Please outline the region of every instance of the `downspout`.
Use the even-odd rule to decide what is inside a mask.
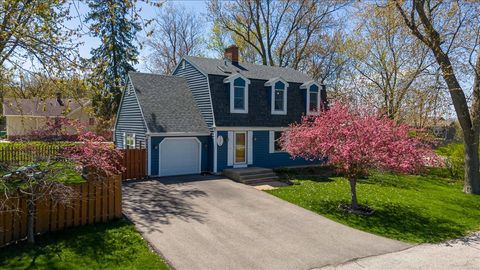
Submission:
[[[217,171],[217,132],[216,127],[213,127],[213,173],[215,174],[219,173]]]

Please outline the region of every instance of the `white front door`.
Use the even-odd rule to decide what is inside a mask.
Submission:
[[[235,132],[234,135],[234,165],[240,165],[238,166],[246,165],[247,163],[247,146],[248,148],[247,141],[247,133],[245,132]]]
[[[159,175],[162,176],[180,175],[193,174],[200,174],[201,154],[201,144],[198,139],[190,137],[179,137],[177,138],[166,138],[159,144]]]

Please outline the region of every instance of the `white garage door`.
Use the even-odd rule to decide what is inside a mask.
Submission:
[[[201,143],[195,138],[166,138],[160,143],[159,150],[160,159],[159,164],[159,175],[162,176],[182,175],[191,174],[200,174],[201,154]]]

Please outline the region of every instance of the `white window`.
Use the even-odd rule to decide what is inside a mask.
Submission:
[[[270,80],[265,83],[265,86],[270,86],[271,88],[271,114],[284,115],[288,114],[287,113],[287,93],[288,83],[284,80],[280,78],[275,78]]]
[[[269,152],[271,153],[284,152],[280,144],[280,139],[282,135],[282,131],[270,131],[269,133],[270,137],[269,144]]]
[[[314,81],[310,81],[301,85],[300,89],[306,89],[306,114],[309,115],[318,115],[320,111],[320,89],[319,84]]]
[[[318,113],[319,107],[319,95],[318,90],[315,90],[316,86],[314,85],[312,85],[309,90],[308,97],[309,97],[308,104],[308,113],[313,114],[314,114]]]
[[[248,86],[250,81],[238,73],[224,79],[224,83],[230,83],[230,113],[248,113]]]
[[[185,60],[182,60],[182,69],[185,69],[186,65],[186,64]]]
[[[133,134],[128,133],[124,133],[124,140],[125,148],[129,149],[130,148],[135,148],[136,146],[136,140],[134,132]]]

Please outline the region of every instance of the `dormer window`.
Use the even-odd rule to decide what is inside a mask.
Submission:
[[[242,74],[237,73],[228,77],[224,79],[224,83],[230,83],[230,113],[248,113],[248,86],[251,82],[246,78],[241,75]]]
[[[271,114],[284,115],[288,114],[287,113],[287,93],[288,83],[284,80],[281,78],[275,78],[266,82],[265,85],[271,87]]]
[[[312,81],[311,81],[301,85],[301,89],[305,89],[307,90],[306,97],[306,114],[309,115],[318,115],[320,111],[320,90],[319,86],[316,82]]]

